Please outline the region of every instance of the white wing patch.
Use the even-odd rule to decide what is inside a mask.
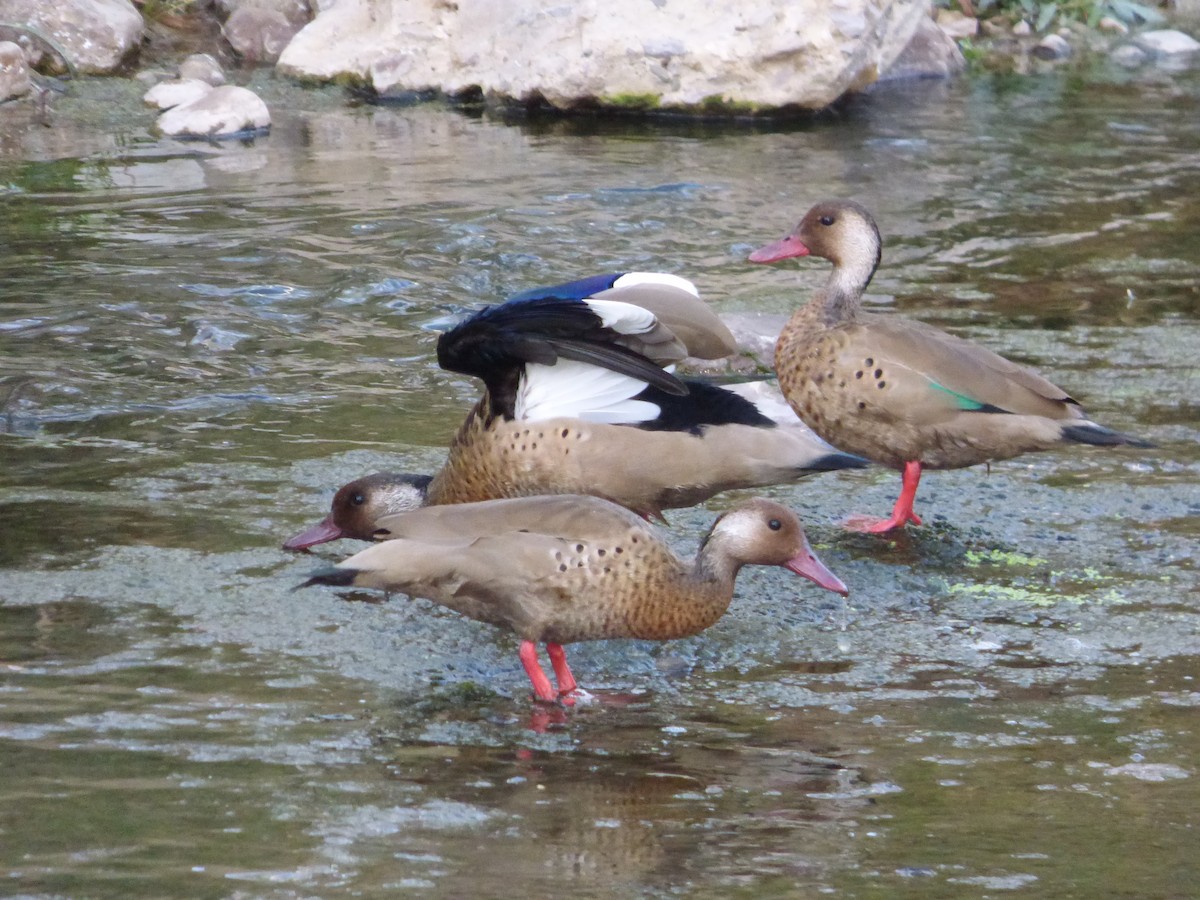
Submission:
[[[553,366],[527,362],[520,381],[515,404],[515,415],[518,420],[536,421],[560,417],[576,418],[591,422],[611,424],[633,424],[656,419],[660,413],[658,405],[650,402],[631,399],[646,388],[646,382],[589,364],[570,360],[561,360]]]
[[[651,331],[657,324],[657,318],[648,310],[636,305],[617,301],[592,299],[582,301],[595,313],[599,316],[603,325],[621,334],[642,334]]]
[[[645,272],[631,272],[623,275],[614,281],[611,289],[630,287],[645,284],[655,284],[666,285],[686,291],[694,296],[699,297],[699,292],[695,285],[689,280],[679,276],[667,273]]]

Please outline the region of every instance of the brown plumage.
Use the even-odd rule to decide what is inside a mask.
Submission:
[[[416,507],[548,494],[579,493],[603,497],[649,517],[660,517],[665,509],[693,506],[723,491],[792,482],[817,472],[863,467],[868,462],[830,447],[788,411],[782,422],[736,389],[697,381],[683,382],[661,368],[688,356],[712,359],[730,354],[736,346],[728,330],[685,280],[653,272],[613,278],[619,286],[571,297],[579,284],[591,288],[598,279],[546,288],[475,313],[440,337],[437,354],[443,367],[482,379],[486,389],[452,440],[444,467],[432,477],[378,474],[341,487],[325,521],[287,540],[286,549],[302,549],[341,537],[373,538],[379,516]],[[593,307],[613,323],[602,325]]]
[[[777,341],[775,363],[781,388],[798,416],[834,446],[904,472],[904,488],[891,517],[885,520],[854,519],[853,527],[874,533],[921,521],[911,509],[921,470],[959,468],[1070,443],[1150,445],[1143,441],[1108,429],[1089,420],[1076,400],[1039,375],[980,346],[921,323],[860,311],[862,295],[881,259],[881,239],[870,213],[857,203],[845,200],[820,202],[807,213],[791,235],[752,253],[750,260],[764,263],[809,254],[829,260],[834,267],[824,287],[791,317]]]
[[[374,588],[428,598],[474,619],[513,631],[521,640],[520,656],[539,700],[554,700],[557,696],[537,661],[535,643],[546,642],[562,695],[575,689],[561,644],[615,638],[663,640],[696,634],[716,622],[730,605],[737,571],[745,564],[784,566],[828,589],[846,594],[846,587],[814,556],[796,515],[779,504],[757,497],[718,517],[692,563],[679,560],[650,524],[624,508],[592,496],[558,495],[430,507],[385,518],[380,523],[392,536],[305,581],[305,586],[317,584]]]

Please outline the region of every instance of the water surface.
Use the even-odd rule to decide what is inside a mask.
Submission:
[[[0,133],[0,876],[13,896],[253,897],[443,895],[971,897],[1190,897],[1197,879],[1197,541],[1200,508],[1195,346],[1200,346],[1197,246],[1200,132],[1196,75],[1090,73],[887,88],[812,121],[748,127],[672,122],[504,122],[431,107],[351,108],[340,94],[259,79],[276,121],[269,138],[216,145],[156,139],[132,84],[80,82],[53,108],[51,129],[11,116]],[[1050,453],[925,479],[917,506],[930,525],[890,541],[842,533],[835,524],[849,512],[886,512],[899,485],[888,471],[829,476],[768,492],[801,511],[822,556],[853,589],[847,606],[782,572],[746,571],[730,614],[705,635],[661,646],[620,641],[572,649],[575,671],[606,703],[564,714],[534,708],[510,637],[416,601],[364,602],[321,590],[290,591],[318,561],[280,552],[279,541],[321,515],[336,484],[378,468],[432,471],[478,387],[435,366],[435,333],[462,311],[530,287],[603,271],[660,269],[690,276],[719,311],[735,320],[791,311],[823,276],[820,264],[748,266],[747,251],[782,235],[814,200],[851,195],[875,210],[886,244],[871,303],[950,328],[1038,369],[1073,393],[1100,422],[1154,439],[1160,449]],[[671,541],[688,551],[728,497],[672,516]]]

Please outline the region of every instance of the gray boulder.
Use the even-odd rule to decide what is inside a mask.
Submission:
[[[67,56],[69,63],[82,73],[109,74],[138,49],[144,30],[144,23],[140,14],[129,0],[0,0],[0,22],[28,28],[48,38]]]

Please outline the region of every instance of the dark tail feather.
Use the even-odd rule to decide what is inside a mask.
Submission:
[[[855,455],[841,452],[831,452],[809,462],[804,466],[804,470],[813,472],[834,471],[846,469],[859,469],[871,465],[871,461]]]
[[[1134,447],[1150,449],[1157,447],[1154,443],[1101,426],[1094,423],[1090,423],[1086,425],[1067,425],[1062,428],[1063,437],[1068,440],[1091,445],[1106,446],[1126,445]]]
[[[316,571],[303,583],[296,586],[295,590],[316,585],[325,585],[337,587],[345,587],[352,586],[356,577],[360,574],[360,570],[334,566],[330,566]]]

